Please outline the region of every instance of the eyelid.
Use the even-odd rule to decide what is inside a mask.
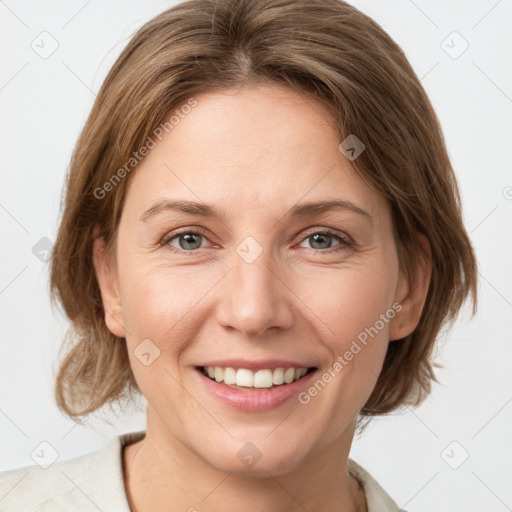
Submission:
[[[317,233],[322,234],[326,234],[330,235],[335,236],[347,242],[353,243],[352,239],[348,234],[344,233],[332,228],[318,226],[313,228],[307,229],[302,236],[302,240]],[[301,233],[302,231],[298,232]]]

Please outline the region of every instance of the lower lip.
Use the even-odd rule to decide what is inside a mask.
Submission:
[[[254,388],[242,389],[236,389],[215,381],[204,375],[201,370],[196,368],[195,371],[199,376],[201,381],[207,390],[221,402],[240,410],[253,412],[269,410],[277,407],[287,401],[300,392],[303,388],[307,386],[317,371],[313,371],[300,379],[289,384],[284,384],[273,388],[261,389]]]

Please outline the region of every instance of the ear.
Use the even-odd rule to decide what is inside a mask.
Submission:
[[[412,333],[419,323],[428,292],[431,276],[431,247],[426,236],[422,234],[418,234],[418,242],[422,247],[423,251],[419,256],[416,267],[411,269],[409,280],[405,269],[400,271],[400,276],[395,295],[395,301],[401,305],[401,309],[397,313],[390,323],[390,332],[389,330],[390,341],[402,339]]]
[[[109,330],[115,335],[119,337],[125,337],[125,331],[123,323],[122,309],[117,279],[117,273],[114,265],[108,260],[105,250],[105,240],[101,237],[96,237],[93,243],[93,262],[97,281],[100,289],[105,316],[105,322]]]

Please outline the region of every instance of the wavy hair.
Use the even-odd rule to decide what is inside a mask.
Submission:
[[[391,206],[400,264],[407,271],[422,255],[416,236],[421,232],[430,241],[432,269],[430,287],[418,326],[408,337],[390,343],[376,386],[361,412],[362,417],[384,414],[406,404],[419,404],[430,391],[432,380],[436,380],[433,369],[433,348],[443,326],[450,327],[469,294],[476,312],[476,260],[462,219],[460,197],[438,118],[419,80],[401,48],[374,20],[342,0],[187,0],[163,12],[141,27],[123,50],[104,81],[74,149],[69,168],[59,229],[51,258],[51,304],[61,304],[71,324],[62,348],[64,354],[56,372],[55,396],[59,408],[75,420],[106,405],[129,399],[140,392],[131,370],[125,340],[110,333],[104,321],[105,312],[93,266],[92,245],[96,235],[105,238],[108,256],[112,253],[130,174],[100,200],[97,191],[128,161],[174,107],[203,92],[221,91],[253,84],[283,84],[323,102],[331,112],[341,140],[354,133],[367,148],[352,164],[357,173],[372,187],[384,194]]]

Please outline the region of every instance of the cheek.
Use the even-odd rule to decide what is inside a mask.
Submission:
[[[199,278],[197,272],[183,268],[175,269],[167,265],[149,265],[146,261],[134,261],[124,266],[124,285],[121,290],[123,316],[127,333],[126,339],[132,369],[139,388],[148,401],[158,410],[165,409],[179,411],[176,418],[194,408],[179,384],[183,379],[180,366],[180,356],[196,336],[201,323],[196,316],[201,310],[200,302],[211,287],[212,280],[207,277]],[[168,397],[173,397],[172,406],[168,402]]]
[[[342,415],[339,408],[340,400],[346,407],[353,407],[355,412],[363,406],[373,389],[381,369],[389,342],[389,332],[390,322],[398,311],[393,307],[394,299],[395,276],[392,269],[382,273],[380,265],[356,269],[344,269],[338,273],[330,271],[329,279],[324,281],[329,285],[329,292],[319,293],[316,287],[316,294],[312,290],[304,301],[318,317],[316,321],[324,345],[330,355],[329,370],[321,373],[319,377],[334,383],[328,385],[330,398],[326,403],[331,403],[333,416]],[[317,278],[316,283],[322,284],[324,280]]]
[[[304,288],[301,297],[305,297],[304,303],[311,308],[318,318],[324,322],[330,339],[346,340],[356,338],[359,333],[372,326],[391,308],[393,303],[395,283],[394,272],[381,272],[379,266],[372,267],[332,270],[324,276],[311,277],[302,285]],[[384,330],[386,335],[389,327],[388,322],[382,327],[379,322],[379,331]],[[314,288],[307,286],[315,284]]]
[[[170,353],[181,350],[180,344],[184,344],[192,335],[191,331],[198,325],[195,316],[200,309],[200,301],[208,292],[211,287],[212,280],[206,276],[202,278],[198,277],[197,269],[182,267],[173,269],[170,265],[156,265],[143,261],[133,261],[126,264],[125,268],[123,285],[121,293],[123,316],[131,346],[135,345],[144,339],[149,338],[163,351]]]

